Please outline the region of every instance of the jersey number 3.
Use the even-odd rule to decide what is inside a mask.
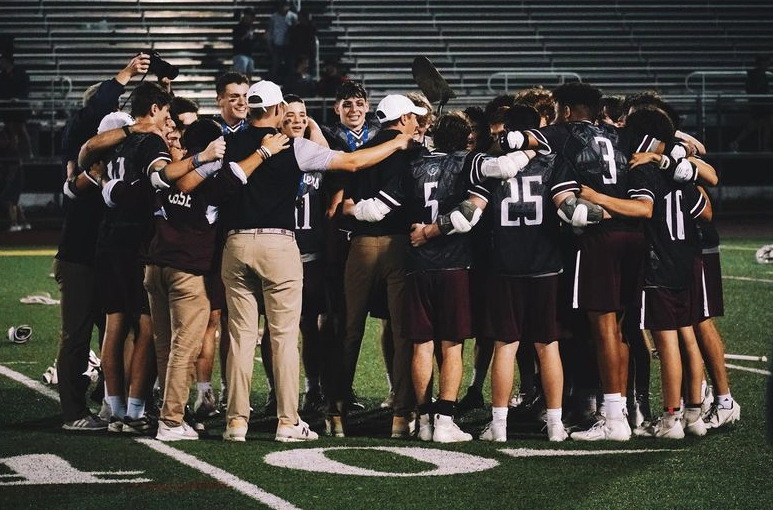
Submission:
[[[603,159],[607,164],[606,171],[603,172],[603,184],[617,184],[617,170],[614,155],[614,151],[613,146],[610,140],[604,137],[594,137],[601,150]]]

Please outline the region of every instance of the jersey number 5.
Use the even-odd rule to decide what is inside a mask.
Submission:
[[[532,195],[532,184],[541,185],[542,183],[541,176],[528,176],[520,178],[516,177],[512,178],[507,181],[510,188],[510,196],[502,200],[501,205],[501,226],[521,226],[521,217],[510,219],[510,205],[520,203],[525,204],[534,203],[534,218],[529,218],[524,215],[524,225],[537,225],[541,224],[543,218],[542,199],[541,195]],[[521,194],[519,190],[519,180],[521,181],[520,186]]]
[[[603,159],[607,164],[607,168],[605,172],[603,172],[603,184],[616,184],[617,180],[617,170],[614,155],[614,151],[613,146],[609,139],[602,137],[594,137],[601,150]]]

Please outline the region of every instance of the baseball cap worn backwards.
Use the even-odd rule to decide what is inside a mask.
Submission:
[[[419,116],[427,115],[427,109],[416,105],[406,96],[395,94],[385,96],[379,103],[376,111],[376,115],[381,123],[388,122],[397,119],[405,114],[413,113]]]
[[[265,108],[276,105],[281,103],[285,103],[280,87],[271,81],[264,80],[253,84],[249,87],[247,95],[247,103],[250,108]]]

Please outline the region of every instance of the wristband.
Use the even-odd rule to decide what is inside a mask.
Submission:
[[[128,125],[126,125],[122,127],[122,129],[126,136],[128,138],[131,134],[130,126]]]
[[[256,151],[257,153],[261,155],[261,156],[264,161],[268,159],[272,156],[272,154],[269,149],[264,146],[260,146]]]
[[[202,165],[199,161],[199,153],[195,153],[197,154],[194,154],[192,164],[193,162],[193,169],[198,168]]]
[[[661,158],[659,165],[660,170],[667,170],[670,166],[671,162],[669,157],[662,153]]]

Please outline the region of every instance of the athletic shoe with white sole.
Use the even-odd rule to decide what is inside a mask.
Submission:
[[[613,419],[602,419],[598,421],[588,430],[575,432],[570,435],[571,439],[581,441],[599,441],[603,440],[620,441],[626,441],[630,439],[631,435],[631,430],[625,418],[622,417]]]
[[[332,437],[337,437],[341,438],[345,437],[345,435],[343,423],[343,419],[341,415],[327,415],[325,419],[325,434]]]
[[[122,430],[124,433],[154,437],[156,435],[158,426],[157,422],[147,415],[145,415],[139,418],[134,419],[126,415],[123,420],[123,426]]]
[[[230,420],[222,436],[224,441],[245,442],[248,426],[246,420],[239,418],[235,418]]]
[[[706,435],[707,431],[706,425],[701,416],[701,408],[687,408],[684,412],[682,422],[683,429],[685,434],[700,437]]]
[[[390,390],[390,392],[386,399],[380,404],[380,408],[385,409],[391,409],[393,408],[395,395],[394,390]]]
[[[429,414],[424,414],[419,416],[419,429],[418,436],[421,441],[429,442],[433,440],[433,435],[434,429]]]
[[[685,438],[685,433],[682,426],[682,422],[679,416],[661,416],[661,417],[649,425],[645,432],[647,433],[641,437],[648,437],[679,440]]]
[[[554,421],[548,421],[546,425],[547,429],[547,433],[549,441],[554,442],[561,442],[566,440],[569,436],[561,420],[553,422]]]
[[[737,401],[733,401],[730,408],[726,408],[721,404],[715,402],[710,406],[709,410],[703,418],[707,429],[713,429],[722,427],[731,424],[740,420],[740,406]]]
[[[158,428],[155,438],[160,441],[197,440],[199,439],[199,434],[184,421],[179,426],[169,426],[163,421],[159,421]]]
[[[194,410],[193,415],[197,421],[201,421],[207,418],[215,416],[219,414],[217,407],[217,402],[215,398],[213,390],[210,388],[203,392],[199,392],[195,401],[193,410]]]
[[[93,414],[89,414],[84,417],[76,420],[68,421],[63,423],[62,429],[70,431],[80,431],[84,432],[95,431],[102,431],[108,429],[109,423]]]
[[[464,442],[472,440],[472,435],[461,430],[453,420],[454,417],[435,413],[434,418],[433,433],[432,438],[433,442],[441,443]]]
[[[493,421],[489,422],[481,433],[479,439],[484,441],[503,442],[507,441],[507,424],[505,420]]]
[[[278,425],[275,440],[279,442],[296,442],[316,440],[318,439],[318,434],[310,429],[308,424],[301,420],[295,425]]]

